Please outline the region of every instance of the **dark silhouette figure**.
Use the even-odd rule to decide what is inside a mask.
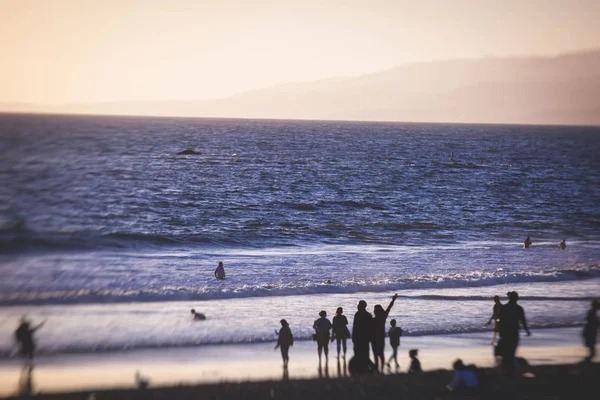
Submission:
[[[32,365],[33,360],[36,346],[33,335],[40,328],[45,324],[45,320],[35,327],[32,328],[29,321],[24,317],[22,317],[19,326],[15,332],[15,337],[16,341],[20,343],[20,353],[26,360],[26,364]]]
[[[199,152],[198,152],[192,149],[188,149],[181,151],[175,154],[180,155],[200,155],[203,153]]]
[[[343,315],[343,307],[338,307],[332,323],[332,341],[335,339],[337,343],[337,356],[339,359],[341,347],[343,350],[343,357],[346,358],[347,346],[346,341],[350,337],[350,333],[347,326],[348,325],[348,321],[345,315]]]
[[[391,327],[388,332],[389,341],[391,346],[393,350],[393,353],[389,360],[388,359],[387,366],[391,369],[390,364],[393,359],[395,362],[396,369],[400,368],[397,359],[397,352],[400,345],[400,338],[402,334],[403,330],[399,327],[396,326],[397,322],[394,318],[390,322]]]
[[[386,321],[390,311],[399,295],[395,294],[385,311],[382,306],[378,304],[374,308],[374,317],[373,328],[374,330],[372,340],[372,349],[374,354],[376,370],[383,371],[385,363],[384,349],[385,347],[385,337]]]
[[[21,372],[18,385],[17,394],[20,397],[28,397],[33,395],[33,370],[34,366],[32,364],[24,366]]]
[[[564,250],[566,249],[566,241],[564,238],[559,244],[559,246],[558,244],[559,249]]]
[[[201,313],[198,313],[194,310],[196,309],[191,309],[192,318],[195,320],[206,320],[206,316],[205,315]]]
[[[214,275],[216,279],[223,280],[226,278],[224,269],[223,262],[219,262],[217,267],[214,272]]]
[[[476,367],[473,365],[465,366],[461,359],[457,359],[453,365],[454,371],[453,381],[446,387],[451,391],[462,391],[469,392],[479,387],[480,383],[476,371]]]
[[[530,248],[532,244],[532,242],[530,238],[530,236],[527,236],[524,242],[524,248]]]
[[[409,356],[411,360],[410,366],[408,372],[410,374],[418,373],[422,372],[421,364],[417,357],[418,355],[418,349],[411,349],[409,352]]]
[[[591,302],[591,307],[587,314],[586,318],[586,322],[583,331],[583,336],[585,345],[588,349],[589,352],[587,357],[585,359],[586,362],[591,362],[596,355],[595,350],[598,327],[598,321],[596,313],[600,308],[600,303],[597,299]]]
[[[322,352],[324,352],[327,364],[328,358],[328,346],[330,338],[330,332],[332,325],[330,321],[326,318],[327,314],[326,311],[323,310],[319,312],[320,318],[314,321],[313,327],[315,330],[315,338],[317,342],[318,348],[319,364],[321,364],[321,356]]]
[[[275,331],[278,336],[278,340],[275,349],[280,348],[282,359],[283,359],[284,373],[288,366],[289,360],[289,347],[293,346],[294,340],[291,330],[289,327],[289,325],[285,319],[280,320],[281,328],[279,332]]]
[[[373,331],[373,319],[371,314],[366,310],[367,304],[364,300],[360,300],[357,306],[358,311],[355,314],[353,322],[352,337],[354,356],[350,363],[349,369],[351,373],[358,373],[369,372],[371,365],[371,361],[369,355],[369,344],[371,340]]]
[[[148,378],[142,376],[138,370],[135,375],[135,382],[138,389],[145,389],[149,387],[150,381]]]
[[[500,297],[498,296],[494,296],[494,303],[492,316],[491,316],[486,325],[490,325],[493,319],[494,323],[495,322],[493,334],[493,338],[491,344],[495,346],[495,342],[497,333],[499,333],[500,329],[500,312],[502,305],[500,301]]]
[[[499,352],[502,357],[502,363],[504,370],[507,375],[512,375],[514,372],[515,354],[519,343],[519,326],[522,324],[529,337],[531,335],[526,320],[523,308],[517,304],[518,296],[518,292],[508,292],[509,301],[501,307],[500,314],[500,340],[498,344]]]

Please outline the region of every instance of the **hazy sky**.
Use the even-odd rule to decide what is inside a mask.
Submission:
[[[600,48],[600,0],[265,0],[0,0],[0,102],[28,102],[49,104],[133,100],[198,99],[227,96],[243,91],[289,81],[302,81],[367,73],[413,61],[494,55],[554,54],[579,49]]]

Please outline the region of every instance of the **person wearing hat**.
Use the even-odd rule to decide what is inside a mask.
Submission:
[[[278,336],[278,340],[275,349],[280,348],[283,362],[284,369],[287,369],[289,360],[289,347],[293,345],[294,339],[290,328],[288,323],[285,319],[281,319],[280,323],[282,327],[279,332],[275,331]]]
[[[526,320],[524,310],[517,302],[519,297],[517,292],[508,292],[507,294],[509,301],[501,307],[500,314],[500,341],[497,345],[501,348],[502,364],[506,374],[511,375],[514,373],[514,367],[515,355],[519,342],[519,328],[521,324],[529,337],[531,335]]]
[[[326,318],[327,314],[326,311],[323,310],[319,312],[320,318],[314,321],[313,327],[315,330],[315,339],[317,342],[318,348],[319,364],[321,364],[321,355],[323,351],[326,358],[326,364],[328,359],[328,346],[330,338],[330,330],[332,329],[332,325],[330,321]]]
[[[591,307],[586,317],[586,323],[584,327],[583,334],[585,345],[588,348],[589,352],[588,356],[585,359],[586,362],[591,362],[595,356],[596,339],[598,328],[598,320],[596,316],[597,309],[600,309],[600,302],[597,300],[593,300],[591,303]]]

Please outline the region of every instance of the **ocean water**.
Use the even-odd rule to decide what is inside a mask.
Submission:
[[[271,341],[280,318],[287,318],[297,338],[310,338],[312,322],[323,308],[331,315],[341,305],[351,319],[358,299],[385,306],[394,292],[401,296],[391,314],[410,335],[425,335],[484,330],[492,308],[491,296],[517,289],[533,328],[581,325],[590,300],[600,292],[600,128],[588,127],[377,123],[19,115],[0,115],[0,358],[14,354],[12,334],[21,315],[27,314],[35,321],[49,319],[38,335],[40,353],[84,352],[138,348]],[[223,261],[228,278],[217,282],[211,274],[219,261]],[[193,307],[207,315],[207,321],[191,322],[189,310]],[[179,156],[175,153],[192,147],[200,155]],[[521,248],[527,234],[534,240],[532,249]],[[566,251],[556,247],[561,239],[567,239]]]

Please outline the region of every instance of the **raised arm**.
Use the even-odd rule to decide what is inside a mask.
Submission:
[[[391,302],[390,303],[385,311],[386,312],[386,316],[388,315],[396,300],[398,296],[396,293],[392,298]]]
[[[35,332],[36,331],[43,326],[46,322],[46,320],[43,321],[35,327],[30,330],[33,332]]]

